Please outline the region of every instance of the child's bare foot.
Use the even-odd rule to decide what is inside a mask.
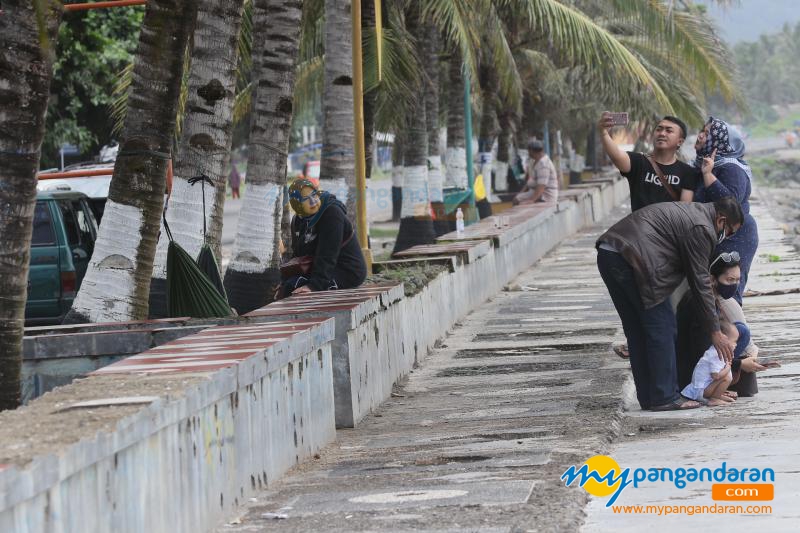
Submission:
[[[723,395],[734,399],[738,398],[738,394],[737,392],[728,390],[723,393]]]
[[[726,406],[730,406],[733,402],[733,400],[729,400],[718,398],[713,398],[709,399],[707,404],[709,407]]]
[[[736,398],[730,397],[724,394],[719,398],[722,400],[730,403],[734,403],[736,402]]]

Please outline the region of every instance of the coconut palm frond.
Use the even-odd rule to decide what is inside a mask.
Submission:
[[[520,106],[523,90],[518,68],[515,62],[514,56],[507,38],[509,33],[494,6],[490,3],[483,18],[483,30],[482,35],[487,48],[485,55],[492,58],[499,82],[500,96],[510,108],[516,109]]]
[[[324,53],[324,0],[305,0],[303,7],[303,13],[301,21],[301,38],[300,42],[298,63],[306,62],[315,57],[321,57]]]
[[[253,4],[252,0],[245,0],[242,18],[242,23],[238,43],[238,65],[237,74],[239,80],[247,79],[252,69],[252,53],[253,31]]]
[[[736,74],[737,70],[729,48],[716,33],[716,29],[706,17],[684,11],[680,11],[675,14],[677,27],[682,31],[682,35],[676,35],[675,44],[684,46],[677,48],[684,51],[682,55],[687,62],[693,67],[699,77],[706,81],[706,86],[711,89],[717,88],[726,100],[734,102],[741,108],[746,108],[745,100],[736,83]]]
[[[122,132],[127,114],[127,101],[132,81],[134,63],[129,63],[120,73],[112,90],[112,99],[109,105],[112,124],[112,135],[119,136]]]
[[[191,46],[187,46],[185,51],[184,64],[182,75],[180,91],[178,99],[178,105],[176,119],[174,136],[175,144],[179,141],[182,129],[183,120],[185,115],[186,105],[188,99],[190,72],[191,74],[191,64],[192,60],[191,55]]]
[[[517,51],[515,55],[515,63],[519,65],[520,71],[527,70],[528,72],[547,71],[555,71],[556,67],[549,55],[541,51],[533,49],[525,48]]]
[[[318,56],[309,59],[297,65],[294,90],[294,96],[295,114],[299,116],[303,114],[306,110],[315,109],[319,104],[323,92],[324,82],[324,57]]]
[[[232,119],[234,126],[238,124],[248,116],[252,108],[252,82],[247,84],[242,88],[238,90],[234,100]]]
[[[374,39],[374,30],[366,32],[366,36],[371,39],[365,48],[363,57],[364,67],[364,93],[380,88],[398,97],[409,99],[416,96],[414,88],[419,82],[423,74],[420,62],[412,42],[402,38],[395,34],[395,30],[383,29],[383,72],[382,80],[378,82],[377,71],[377,52]]]
[[[383,59],[382,64],[382,79],[378,81],[377,70],[377,54],[375,33],[374,28],[364,31],[364,93],[375,91],[375,124],[377,129],[384,131],[392,131],[402,127],[407,112],[416,99],[422,97],[424,93],[419,88],[424,75],[424,69],[418,51],[418,44],[406,25],[405,10],[406,6],[404,2],[389,2],[384,7],[384,15],[385,23],[382,34]]]
[[[694,71],[694,76],[710,89],[718,88],[724,99],[734,102],[741,107],[745,105],[743,96],[735,82],[735,67],[729,48],[716,33],[716,29],[706,14],[698,10],[692,2],[685,2],[676,7],[672,0],[604,0],[617,14],[616,18],[631,21],[640,26],[640,35],[647,39],[655,39],[678,60],[685,64],[684,68]],[[728,4],[731,2],[716,2],[720,4]]]
[[[590,69],[594,76],[609,86],[626,86],[630,90],[650,92],[657,103],[667,111],[672,111],[669,99],[662,88],[635,55],[628,50],[612,33],[575,7],[555,0],[493,0],[498,4],[511,9],[524,16],[531,29],[547,34],[554,51],[565,60],[574,65],[582,65]]]
[[[481,46],[480,35],[481,20],[479,15],[488,11],[489,3],[485,0],[419,0],[423,21],[430,21],[440,29],[450,47],[454,47],[458,49],[464,64],[472,74],[473,79],[477,78],[478,68],[478,58],[476,52]]]
[[[619,38],[627,47],[639,57],[642,62],[647,64],[649,69],[657,69],[657,75],[660,80],[666,80],[665,91],[673,102],[677,99],[685,99],[687,94],[692,96],[693,104],[689,106],[682,106],[694,109],[693,113],[680,115],[688,123],[693,126],[699,126],[703,121],[704,115],[699,105],[704,101],[705,87],[704,83],[673,54],[668,50],[649,39],[625,36]],[[681,113],[677,108],[676,112]]]
[[[422,97],[424,93],[418,89],[423,74],[423,70],[415,50],[409,46],[409,42],[394,35],[394,30],[384,29],[383,68],[383,80],[379,83],[365,84],[365,90],[377,90],[375,113],[376,127],[384,131],[392,130],[399,126],[415,99]],[[371,71],[374,77],[377,70],[377,55],[374,48],[365,50],[365,64],[370,66],[364,71]]]

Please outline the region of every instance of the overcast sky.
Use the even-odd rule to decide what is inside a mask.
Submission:
[[[723,9],[712,5],[710,12],[723,30],[723,37],[730,43],[736,43],[742,41],[755,41],[762,33],[774,33],[780,30],[785,23],[795,25],[800,19],[800,0],[740,0],[736,6]],[[698,3],[710,3],[708,2],[698,1]]]

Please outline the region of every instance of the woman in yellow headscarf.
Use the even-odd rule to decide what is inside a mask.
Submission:
[[[346,216],[346,207],[333,195],[320,189],[308,179],[298,178],[289,186],[289,202],[295,214],[291,224],[293,267],[289,268],[282,267],[282,281],[276,299],[306,292],[352,288],[361,285],[366,277],[366,264],[352,225]]]

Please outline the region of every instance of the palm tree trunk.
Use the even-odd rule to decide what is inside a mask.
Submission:
[[[421,45],[421,50],[425,71],[425,111],[428,140],[428,179],[431,207],[435,215],[434,224],[434,231],[437,236],[447,233],[449,229],[449,224],[446,218],[443,194],[443,186],[444,178],[442,170],[442,160],[439,146],[440,124],[439,120],[440,66],[441,41],[438,28],[430,23],[425,23],[424,28],[424,35]]]
[[[323,107],[323,141],[320,172],[322,188],[336,195],[347,207],[348,217],[355,228],[355,173],[352,64],[352,45],[350,0],[325,0],[325,28],[324,33],[325,53]]]
[[[478,173],[483,176],[483,181],[487,195],[491,194],[491,181],[493,153],[493,148],[499,131],[498,114],[500,102],[498,92],[499,86],[498,73],[489,54],[483,53],[481,60],[480,76],[481,92],[483,97],[482,112],[479,135],[478,147],[480,165]]]
[[[405,170],[404,163],[404,136],[406,132],[398,130],[395,134],[392,150],[392,171],[391,176],[392,186],[391,190],[392,206],[392,221],[399,221],[401,216],[403,196],[403,187]]]
[[[138,320],[147,318],[149,290],[164,201],[165,181],[174,132],[186,50],[196,19],[197,0],[152,0],[147,3],[136,57],[126,119],[103,220],[115,222],[101,224],[94,252],[80,290],[65,321],[69,323]]]
[[[295,68],[299,50],[300,26],[303,4],[302,0],[255,0],[253,23],[261,38],[256,42],[253,59],[254,69],[253,76],[255,88],[247,167],[247,188],[238,224],[232,259],[225,274],[225,286],[231,305],[241,314],[258,308],[271,301],[274,286],[280,281],[280,238],[286,180],[287,156],[293,112],[293,96],[295,81]]]
[[[449,62],[448,94],[447,149],[445,157],[446,171],[445,185],[466,189],[468,184],[466,161],[466,149],[464,103],[464,86],[462,74],[462,65],[461,56],[458,51],[454,51],[451,55]]]
[[[232,138],[232,113],[236,87],[239,32],[242,22],[244,0],[200,0],[194,34],[187,97],[180,142],[175,160],[173,183],[166,218],[175,240],[193,257],[197,257],[204,242],[203,227],[207,227],[206,240],[219,261],[221,248],[222,219]],[[166,300],[166,261],[168,241],[162,227],[162,237],[158,243],[150,292],[149,317],[156,318],[167,317]],[[215,183],[214,187],[205,186],[206,221],[203,220],[203,188],[200,183],[191,186],[188,179],[201,175],[207,176]]]
[[[19,406],[21,394],[22,343],[34,212],[36,201],[36,175],[39,165],[41,143],[44,136],[45,114],[48,104],[55,41],[62,11],[61,1],[40,2],[39,7],[44,17],[47,42],[41,42],[36,10],[31,0],[13,0],[3,3],[3,11],[0,15],[0,181],[0,303],[0,411]]]
[[[416,96],[411,106],[407,120],[407,133],[405,149],[405,172],[403,190],[403,203],[399,230],[393,253],[398,252],[419,244],[429,244],[435,242],[436,237],[430,212],[430,202],[428,192],[428,123],[426,119],[425,83],[421,81],[415,91]],[[420,20],[419,4],[411,3],[406,18],[407,29],[415,39],[417,50],[421,51],[422,42],[425,38],[425,30]]]
[[[506,191],[509,189],[508,178],[508,171],[511,158],[511,152],[510,148],[511,142],[511,131],[512,123],[508,113],[504,112],[500,112],[498,118],[498,127],[499,125],[497,156],[494,163],[495,185],[495,190],[500,191]]]
[[[373,89],[363,95],[363,111],[364,133],[365,155],[365,173],[366,179],[370,179],[374,161],[374,145],[373,141],[375,126],[375,110],[377,99],[377,90]],[[376,21],[375,5],[374,0],[366,0],[362,2],[362,35],[374,35],[377,40],[374,30]],[[376,42],[376,47],[381,44]]]

